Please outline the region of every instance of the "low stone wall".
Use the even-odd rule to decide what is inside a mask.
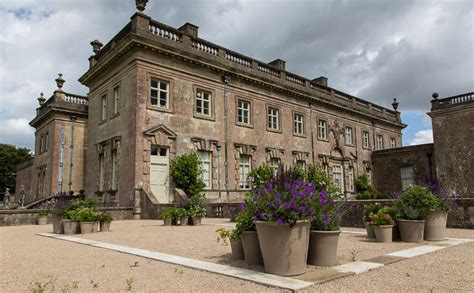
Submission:
[[[38,213],[43,210],[37,209],[17,209],[13,210],[0,210],[0,226],[10,226],[31,225],[35,225]],[[109,207],[105,208],[100,208],[101,211],[105,211],[109,212],[114,220],[126,220],[133,219],[133,208],[129,207]],[[52,217],[50,213],[48,216],[48,223],[51,223]]]
[[[392,206],[394,204],[394,200],[388,199],[382,199],[378,200],[348,200],[345,210],[346,212],[343,216],[341,225],[348,227],[364,227],[363,219],[364,213],[363,209],[364,205],[377,203],[384,205]],[[449,212],[447,226],[450,228],[463,228],[474,229],[474,199],[470,198],[457,199],[458,208]]]

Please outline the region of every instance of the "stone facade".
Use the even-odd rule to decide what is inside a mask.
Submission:
[[[104,47],[98,40],[91,42],[95,54],[89,58],[89,69],[79,80],[91,90],[75,123],[80,141],[84,153],[75,152],[73,157],[82,155],[82,165],[74,160],[72,190],[84,188],[87,194],[97,194],[105,206],[135,207],[134,214],[150,213],[143,204],[172,204],[175,193],[169,173],[169,162],[177,155],[197,150],[207,164],[207,184],[206,197],[212,203],[239,203],[248,187],[245,172],[265,162],[304,166],[310,164],[317,164],[327,169],[330,176],[337,178],[347,196],[353,195],[353,179],[365,172],[371,173],[372,167],[371,153],[375,149],[394,148],[402,145],[401,129],[405,127],[398,111],[385,108],[329,87],[325,76],[310,80],[286,71],[285,61],[278,59],[269,63],[262,62],[221,47],[198,37],[198,27],[188,23],[177,29],[155,21],[142,13],[135,13],[128,24]],[[41,196],[57,191],[58,167],[58,130],[63,124],[67,132],[71,125],[70,114],[56,112],[43,119],[42,106],[38,116],[31,123],[37,130],[37,140],[46,127],[56,135],[51,140],[52,155],[35,157],[35,170],[46,165],[49,188]],[[63,179],[69,175],[64,160]]]
[[[402,181],[402,175],[406,184],[420,182],[431,182],[436,180],[436,161],[434,155],[434,151],[433,144],[425,144],[406,147],[391,149],[376,151],[372,152],[373,176],[373,184],[380,193],[380,198],[392,198],[394,194],[403,190]]]

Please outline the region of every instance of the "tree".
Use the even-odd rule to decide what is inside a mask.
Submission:
[[[32,158],[31,151],[26,148],[20,148],[12,145],[6,144],[0,144],[0,191],[4,192],[8,188],[10,189],[11,193],[15,193],[16,173],[16,167],[20,164],[31,159]]]
[[[172,177],[176,187],[182,189],[189,198],[195,195],[200,195],[206,185],[202,179],[202,173],[201,162],[197,154],[194,152],[189,154],[185,154],[178,156],[173,160],[171,161],[170,168]]]

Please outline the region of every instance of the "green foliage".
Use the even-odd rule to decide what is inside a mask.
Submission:
[[[112,222],[113,218],[112,217],[109,213],[105,212],[104,212],[99,215],[99,221],[102,223],[108,223]]]
[[[253,201],[251,200],[246,200],[246,204],[245,206],[237,216],[236,219],[236,223],[235,234],[236,234],[238,238],[242,232],[245,231],[256,231],[256,227],[254,222],[254,218],[253,218],[256,213],[256,207]],[[247,193],[246,197],[251,197],[251,195]]]
[[[0,191],[3,192],[8,188],[9,188],[11,194],[15,193],[16,179],[16,167],[20,164],[31,159],[32,158],[31,151],[25,148],[19,148],[12,145],[6,144],[0,144]]]
[[[365,221],[368,221],[370,213],[371,214],[376,214],[382,207],[380,204],[376,203],[374,204],[368,204],[364,205],[364,217]]]
[[[131,291],[131,290],[133,287],[134,283],[134,279],[133,278],[129,278],[126,280],[127,284],[127,290],[130,291]]]
[[[275,168],[266,163],[264,163],[258,167],[253,169],[248,175],[251,179],[252,177],[253,188],[257,189],[259,188],[268,182],[273,181],[274,179],[275,172]]]
[[[75,211],[78,213],[76,214],[77,216],[76,220],[80,222],[95,222],[100,220],[99,214],[98,213],[95,209],[91,208],[81,208]]]
[[[175,214],[177,218],[185,218],[190,216],[190,212],[184,208],[177,208]]]
[[[370,213],[368,217],[368,221],[369,225],[377,226],[388,225],[394,225],[395,213],[393,208],[389,207],[386,206],[378,211],[377,213]]]
[[[172,219],[176,219],[178,217],[177,214],[177,208],[168,208],[164,210],[161,215],[161,219],[165,220]]]
[[[305,181],[306,175],[306,173],[304,169],[298,166],[293,166],[291,169],[292,179],[294,180]]]
[[[441,207],[441,203],[437,197],[426,187],[421,186],[417,185],[412,185],[406,190],[402,193],[399,199],[396,203],[395,207],[396,207],[397,218],[402,219],[415,220],[419,220],[426,219],[426,217],[431,210],[439,210]]]
[[[70,208],[70,209],[74,209],[89,208],[94,208],[97,206],[98,202],[97,198],[93,197],[91,197],[83,200],[77,199],[73,201],[72,202]]]
[[[31,288],[30,289],[31,292],[34,293],[42,293],[47,291],[45,290],[50,290],[48,291],[53,292],[55,288],[55,283],[57,279],[54,277],[50,275],[49,275],[47,280],[43,283],[43,281],[35,281],[30,283]]]
[[[43,217],[48,216],[48,211],[46,210],[42,210],[36,215],[39,217]]]
[[[375,199],[379,196],[375,188],[369,183],[368,176],[365,172],[364,174],[358,177],[354,182],[355,187],[357,192],[356,199],[361,200],[371,199]]]
[[[205,199],[203,195],[197,194],[191,197],[189,201],[186,205],[186,209],[188,210],[190,216],[194,218],[201,218],[205,216],[206,214],[206,210],[204,207],[204,201]]]
[[[325,171],[318,166],[316,165],[309,165],[306,172],[306,180],[313,183],[315,188],[318,190],[328,190],[328,187],[331,186],[332,181]]]
[[[78,221],[78,214],[77,210],[71,210],[67,209],[69,210],[65,210],[63,215],[64,219],[69,219],[74,221]]]
[[[189,154],[185,154],[178,156],[173,160],[171,161],[170,168],[170,172],[176,187],[181,189],[185,192],[188,197],[201,194],[205,186],[205,184],[202,178],[202,173],[201,162],[198,155],[194,152]]]
[[[217,234],[217,242],[220,243],[222,242],[223,245],[228,245],[227,239],[230,237],[231,230],[228,230],[224,228],[220,228],[215,231]]]

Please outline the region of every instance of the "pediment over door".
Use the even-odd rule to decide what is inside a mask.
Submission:
[[[166,146],[164,145],[169,145],[174,141],[175,141],[177,137],[176,133],[166,126],[162,124],[155,126],[145,131],[144,130],[144,134],[147,138],[152,144],[161,145]]]

